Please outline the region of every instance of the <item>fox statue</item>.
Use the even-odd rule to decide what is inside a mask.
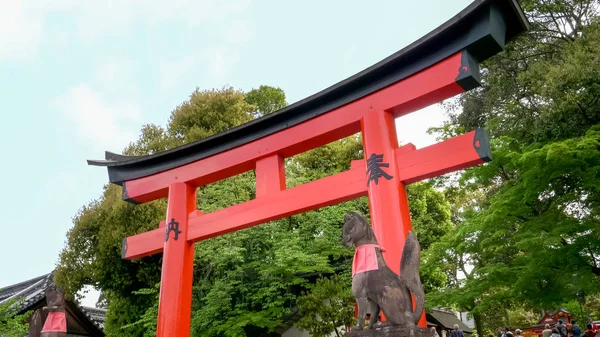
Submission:
[[[352,331],[363,330],[366,313],[372,315],[367,329],[371,329],[377,320],[380,309],[391,326],[415,326],[421,317],[424,307],[425,296],[419,274],[420,256],[420,245],[415,235],[411,231],[406,239],[400,265],[400,276],[390,270],[383,258],[382,249],[379,245],[374,233],[366,219],[356,212],[352,212],[344,216],[344,220],[342,244],[348,248],[355,245],[355,252],[352,271],[352,290],[358,305],[358,325],[352,328]],[[413,312],[413,303],[411,293],[415,301],[415,309]]]
[[[30,318],[29,331],[29,337],[67,337],[66,305],[63,291],[54,286],[50,286],[45,290],[45,294],[47,306],[37,309]],[[43,322],[43,313],[46,313],[46,320]]]

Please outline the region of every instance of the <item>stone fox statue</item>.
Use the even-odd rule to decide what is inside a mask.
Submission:
[[[342,243],[345,247],[356,246],[353,264],[352,290],[358,305],[358,325],[352,330],[359,330],[363,329],[366,312],[372,316],[368,328],[372,328],[377,319],[380,308],[391,325],[413,326],[417,324],[423,312],[425,296],[419,274],[420,254],[420,246],[415,235],[411,231],[406,239],[400,266],[400,277],[387,267],[382,255],[382,250],[370,226],[362,216],[354,212],[344,216],[343,236]],[[415,297],[416,307],[413,311],[411,294]]]
[[[30,337],[67,337],[66,309],[64,295],[64,293],[53,285],[45,290],[47,306],[36,310],[33,314],[30,320],[29,333]],[[42,312],[47,311],[47,316],[45,322],[42,323]]]

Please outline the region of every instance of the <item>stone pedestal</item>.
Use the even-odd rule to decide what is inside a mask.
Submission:
[[[387,326],[383,327],[375,327],[372,329],[368,329],[357,331],[348,332],[343,336],[350,337],[430,337],[431,335],[429,329],[417,326],[413,327],[401,326]]]

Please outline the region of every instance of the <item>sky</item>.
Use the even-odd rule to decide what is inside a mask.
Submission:
[[[294,1],[266,0],[115,0],[93,1],[69,0],[3,0],[0,11],[0,127],[2,190],[0,194],[0,227],[2,234],[0,249],[0,288],[50,272],[55,266],[74,217],[82,206],[99,197],[108,180],[106,168],[87,166],[86,159],[103,159],[105,150],[120,153],[127,144],[136,139],[143,124],[165,125],[172,110],[187,98],[195,88],[208,89],[229,86],[246,91],[264,84],[279,87],[286,92],[288,104],[305,98],[362,70],[408,45],[452,17],[469,4],[468,0],[429,0],[413,1],[381,0],[370,2],[360,0]],[[435,105],[397,119],[398,137],[401,143],[412,142],[419,148],[434,143],[436,138],[426,134],[427,127],[440,125],[445,117],[439,106]]]

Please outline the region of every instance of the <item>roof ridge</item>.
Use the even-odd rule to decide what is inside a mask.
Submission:
[[[2,297],[2,294],[10,291],[10,290],[26,284],[31,284],[29,285],[36,283],[52,274],[53,274],[54,270],[52,272],[39,276],[20,282],[10,285],[4,287],[0,287],[0,297]]]

